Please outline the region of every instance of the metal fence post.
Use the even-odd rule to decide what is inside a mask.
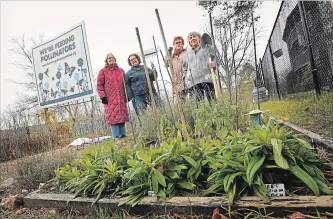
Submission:
[[[302,24],[305,37],[306,43],[308,47],[309,59],[313,77],[313,82],[315,86],[316,94],[319,95],[321,94],[320,87],[318,79],[317,71],[314,59],[313,54],[310,36],[306,18],[304,5],[303,1],[298,1],[298,6],[300,14]]]
[[[263,69],[262,64],[262,60],[263,59],[259,58],[261,72],[262,74],[261,73],[262,77],[264,86],[266,83]]]
[[[272,63],[273,71],[274,78],[277,92],[279,100],[281,99],[281,95],[280,94],[278,80],[276,71],[274,59],[271,47],[271,40],[269,40],[268,43],[270,55]]]

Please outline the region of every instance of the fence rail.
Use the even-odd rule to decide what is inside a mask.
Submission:
[[[263,57],[261,66],[260,77],[264,79],[264,84],[268,90],[271,97],[279,98],[285,95],[315,90],[318,94],[324,91],[333,91],[333,6],[332,2],[326,1],[301,1],[291,0],[282,2]]]

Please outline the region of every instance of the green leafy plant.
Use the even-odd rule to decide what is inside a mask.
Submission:
[[[229,144],[222,149],[221,158],[216,160],[219,165],[213,164],[211,173],[207,180],[210,186],[205,192],[205,195],[213,194],[223,189],[228,195],[229,204],[233,203],[234,199],[242,194],[246,191],[250,192],[252,191],[265,202],[269,202],[268,192],[265,183],[283,183],[287,181],[272,177],[278,173],[282,175],[292,175],[310,188],[316,196],[321,193],[328,194],[333,194],[327,185],[328,183],[323,174],[316,166],[319,162],[318,157],[314,150],[308,142],[300,138],[301,137],[275,125],[270,121],[267,125],[262,127],[258,126],[254,127],[241,138],[236,133],[234,137],[229,138]]]
[[[289,132],[270,121],[266,125],[251,127],[246,132],[236,131],[227,125],[229,119],[222,120],[224,125],[218,125],[218,122],[212,120],[213,112],[209,115],[199,108],[194,120],[203,126],[196,126],[195,136],[183,140],[180,127],[178,127],[176,138],[169,138],[161,143],[159,147],[146,148],[138,144],[134,150],[126,147],[116,150],[114,146],[105,146],[89,150],[82,154],[82,157],[58,169],[54,181],[58,183],[60,190],[72,192],[76,195],[96,195],[96,201],[104,194],[121,197],[119,205],[130,203],[133,207],[140,202],[149,192],[154,192],[158,198],[164,199],[168,197],[188,195],[194,196],[227,194],[230,206],[239,197],[245,195],[257,195],[266,203],[271,202],[265,184],[284,183],[287,188],[291,181],[308,187],[315,195],[326,194],[332,194],[327,181],[321,170],[317,167],[320,162],[317,154],[310,144],[299,135]],[[219,132],[214,134],[214,130]]]

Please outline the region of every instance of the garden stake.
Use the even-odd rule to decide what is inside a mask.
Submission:
[[[218,83],[214,83],[215,91],[216,99],[218,99],[222,100],[222,94],[221,96],[222,91],[220,75],[219,71],[217,65],[218,67],[217,59],[217,55],[215,41],[214,37],[213,30],[212,20],[211,11],[209,11],[209,18],[211,33],[212,42],[215,55],[215,59],[216,67],[211,69],[212,74],[213,72],[212,76],[214,76],[213,81]],[[210,60],[212,60],[212,56],[210,56]],[[217,78],[215,78],[215,75],[217,75]]]
[[[165,59],[163,54],[161,50],[160,49],[160,53],[162,58],[165,65],[165,67],[169,76],[170,80],[170,83],[172,87],[172,93],[173,91],[173,84],[170,73],[168,67],[167,61]],[[175,110],[174,103],[174,97],[172,94],[172,101],[171,103],[172,107],[171,111],[172,109],[172,113],[174,113],[174,108]]]
[[[162,81],[164,89],[166,94],[167,100],[171,113],[173,123],[174,127],[175,128],[176,128],[175,123],[174,115],[172,109],[168,95],[166,88],[165,83],[161,70],[160,62],[159,61],[159,57],[157,51],[157,49],[155,41],[154,36],[153,37],[154,47],[156,52],[158,65]],[[168,68],[167,69],[168,71]]]
[[[228,13],[228,9],[227,12],[229,26],[229,29],[230,39],[232,54],[232,63],[234,68],[235,82],[235,97],[236,113],[236,130],[238,130],[238,100],[237,83],[237,75],[235,62],[234,55],[233,40],[232,36],[232,32],[231,28],[230,19]]]
[[[45,116],[45,122],[47,126],[48,130],[48,134],[49,146],[50,150],[51,150],[53,151],[51,139],[51,130],[49,122],[48,109],[49,108],[45,108],[44,110]]]
[[[176,95],[177,101],[178,99],[178,104],[177,104],[183,128],[184,136],[185,134],[185,140],[188,136],[188,133],[185,120],[184,114],[182,109],[181,102],[179,97],[178,90],[173,81],[173,78],[171,78],[172,85]],[[167,55],[168,53],[168,49],[163,29],[159,15],[158,11],[156,8],[155,11],[159,25],[163,41],[166,53]],[[174,74],[173,69],[171,56],[170,55],[168,56],[171,75],[173,76]]]
[[[252,25],[253,37],[254,49],[255,61],[256,71],[257,83],[256,88],[257,86],[257,98],[258,110],[260,110],[259,94],[259,90],[258,86],[259,86],[258,82],[259,78],[258,77],[257,60],[256,48],[255,33],[254,21],[253,14],[253,8],[251,8],[251,15]],[[259,124],[261,123],[260,116],[258,118]]]
[[[172,81],[169,69],[168,70],[167,66],[168,68],[167,63],[165,59],[162,51],[161,50],[160,48],[160,53],[166,68],[171,84],[172,82]]]
[[[138,27],[136,27],[136,31],[140,48],[141,53],[143,61],[145,71],[146,75],[147,85],[148,83],[149,92],[151,99],[152,104],[153,112],[156,122],[158,133],[157,135],[159,140],[160,140],[160,130],[158,118],[157,113],[157,109],[154,96],[152,89],[150,78],[148,72],[146,61],[144,54],[144,53],[140,36]]]
[[[172,98],[173,102],[175,98],[175,89],[174,91],[175,86],[172,86]],[[174,48],[170,47],[169,47],[167,55],[169,55],[166,57],[172,56],[172,49]],[[174,76],[174,71],[171,71],[172,80],[174,83],[175,74]],[[178,102],[178,99],[177,100]]]
[[[160,90],[157,80],[157,71],[153,62],[154,61],[150,61],[151,68],[153,72],[154,80],[156,81],[157,91],[158,89],[158,94],[160,97]]]
[[[160,49],[160,53],[162,58],[165,65],[165,67],[167,71],[170,81],[170,82],[172,86],[172,103],[171,101],[172,109],[172,113],[174,113],[174,108],[175,110],[174,103],[174,98],[173,91],[174,93],[173,88],[173,83],[168,67],[167,61],[165,59],[163,54],[161,50]]]
[[[97,134],[98,132],[96,125],[94,123],[94,110],[95,106],[94,101],[94,97],[91,97],[90,100],[91,100],[91,104],[92,108],[91,109],[91,113],[90,118],[91,116],[91,123],[94,134]],[[100,140],[98,136],[98,142],[96,143],[100,143]]]
[[[129,121],[131,125],[133,138],[135,145],[136,143],[136,139],[133,125],[132,121],[133,122],[131,118],[129,104],[128,97],[127,93],[126,86],[124,78],[125,73],[123,72],[122,76],[124,89],[127,107],[128,114],[129,118]],[[139,119],[139,123],[141,124],[140,121]]]

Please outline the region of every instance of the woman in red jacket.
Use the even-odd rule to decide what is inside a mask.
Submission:
[[[97,87],[98,93],[104,105],[105,111],[105,117],[107,125],[111,125],[112,135],[115,140],[126,136],[125,123],[129,121],[128,117],[128,113],[126,103],[126,96],[124,86],[124,76],[125,74],[123,69],[119,68],[116,62],[116,59],[112,53],[110,53],[106,56],[105,63],[105,67],[99,72],[97,80]]]

